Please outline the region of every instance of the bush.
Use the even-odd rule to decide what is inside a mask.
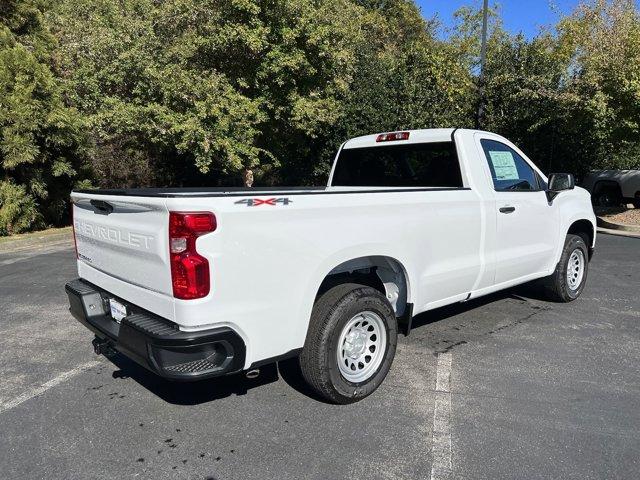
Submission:
[[[28,194],[24,186],[15,184],[10,181],[0,181],[0,236],[15,234],[35,229],[42,228],[44,224],[42,216],[38,210],[38,205],[33,197]]]

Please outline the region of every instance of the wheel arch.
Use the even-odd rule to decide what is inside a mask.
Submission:
[[[609,188],[614,189],[621,190],[620,184],[617,180],[611,179],[601,179],[603,180],[598,180],[594,182],[593,189],[593,193],[596,194],[601,190]]]
[[[397,317],[401,317],[407,313],[410,301],[410,283],[407,272],[403,264],[395,258],[384,255],[368,255],[344,261],[334,267],[325,275],[317,289],[315,297],[316,299],[326,291],[334,286],[345,283],[360,283],[379,290],[390,302]]]
[[[294,327],[292,332],[293,342],[296,348],[304,345],[308,331],[312,312],[319,295],[331,287],[345,283],[361,283],[376,289],[388,298],[388,294],[394,295],[394,288],[397,288],[397,297],[394,302],[390,302],[398,319],[399,323],[405,322],[411,318],[413,310],[412,304],[415,293],[411,288],[415,281],[412,276],[412,272],[407,268],[410,264],[398,253],[394,246],[382,243],[370,243],[353,245],[346,249],[335,252],[329,257],[324,258],[316,267],[314,273],[310,276],[306,285],[305,292],[301,298],[297,315],[292,321]]]
[[[599,195],[603,192],[609,191],[614,192],[622,201],[623,195],[622,188],[618,180],[612,179],[602,179],[595,182],[591,191],[592,202],[594,205]]]
[[[565,237],[569,234],[573,234],[581,236],[585,242],[588,248],[589,256],[589,261],[593,254],[593,249],[595,234],[595,226],[591,220],[585,219],[577,219],[572,222],[568,228]]]

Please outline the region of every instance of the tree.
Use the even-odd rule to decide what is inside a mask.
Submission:
[[[548,34],[542,34],[530,40],[525,39],[523,35],[510,36],[503,32],[492,39],[489,45],[486,68],[486,82],[485,86],[486,108],[483,128],[501,133],[520,146],[544,171],[566,170],[576,172],[581,169],[583,160],[577,139],[584,140],[583,123],[576,121],[577,97],[566,88],[568,64],[565,58],[558,54],[556,39]]]
[[[472,76],[450,43],[438,40],[435,33],[436,23],[423,18],[413,2],[404,0],[358,2],[368,7],[367,19],[362,30],[365,40],[359,43],[355,52],[354,71],[349,90],[343,102],[344,112],[339,123],[331,128],[321,156],[322,162],[315,161],[317,175],[327,174],[336,148],[347,138],[382,131],[442,127],[471,127],[473,94]]]
[[[82,117],[65,103],[63,88],[53,72],[55,41],[42,20],[46,2],[41,0],[6,0],[0,11],[0,235],[16,233],[50,224],[59,225],[67,220],[69,190],[84,177],[83,167],[87,144],[83,129]]]
[[[595,168],[638,168],[640,148],[638,126],[640,115],[640,24],[634,2],[627,0],[594,0],[579,4],[573,13],[560,19],[555,31],[542,31],[531,39],[506,33],[496,18],[497,10],[492,11],[493,20],[488,45],[485,88],[486,106],[483,128],[502,134],[520,145],[542,169],[548,172],[562,170],[581,174]],[[473,73],[479,49],[479,12],[463,8],[458,14],[460,22],[452,37],[452,42]]]
[[[580,140],[580,153],[587,168],[640,168],[640,19],[635,3],[631,0],[594,0],[579,5],[571,15],[561,20],[557,26],[559,49],[566,57],[569,65],[567,82],[564,88],[577,98],[573,121],[582,124],[584,135]]]
[[[253,169],[258,177],[284,163],[294,171],[297,158],[317,136],[322,128],[337,121],[340,110],[340,98],[347,89],[352,69],[352,45],[358,41],[359,18],[363,9],[346,0],[288,0],[284,1],[172,0],[161,2],[146,0],[71,0],[62,2],[53,18],[62,47],[60,52],[75,105],[88,115],[97,146],[97,163],[101,154],[124,148],[138,153],[135,164],[144,171],[152,170],[157,174],[147,182],[173,185],[213,183],[226,174],[238,176],[245,169]],[[103,185],[140,182],[141,176],[129,166],[120,170],[131,174],[129,178],[100,179]]]

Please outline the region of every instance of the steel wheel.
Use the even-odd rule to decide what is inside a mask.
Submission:
[[[567,285],[572,290],[577,290],[581,284],[584,276],[586,260],[583,251],[578,248],[573,250],[570,256],[567,267]]]
[[[365,311],[356,315],[347,322],[340,335],[337,350],[337,360],[341,374],[348,382],[357,383],[365,381],[375,374],[384,358],[387,339],[385,324],[379,315],[371,311]]]

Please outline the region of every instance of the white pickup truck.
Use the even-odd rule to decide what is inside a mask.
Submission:
[[[582,292],[595,242],[595,218],[587,191],[574,186],[572,175],[555,173],[548,179],[512,142],[492,133],[459,129],[430,129],[368,135],[346,141],[337,153],[327,188],[84,190],[71,193],[79,278],[66,284],[71,314],[96,334],[94,345],[97,354],[118,351],[165,378],[190,381],[253,369],[289,357],[298,357],[304,379],[325,399],[338,403],[354,402],[372,393],[382,383],[394,358],[398,331],[408,334],[415,314],[542,278],[552,299],[571,302]]]

